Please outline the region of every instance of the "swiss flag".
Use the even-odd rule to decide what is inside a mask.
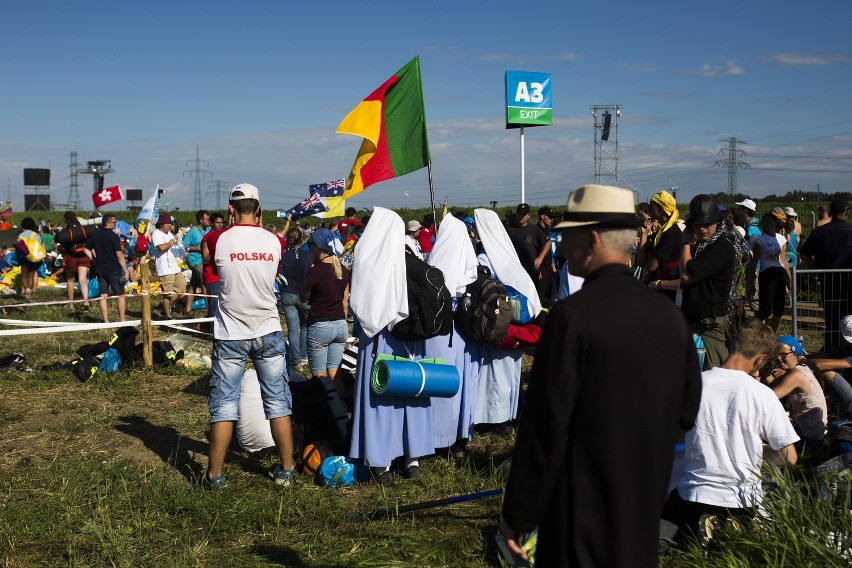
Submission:
[[[111,187],[104,188],[103,190],[97,191],[92,194],[92,198],[95,208],[99,208],[104,205],[123,199],[123,196],[120,189],[120,186],[116,185]]]

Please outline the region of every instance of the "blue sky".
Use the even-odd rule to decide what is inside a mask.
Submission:
[[[51,167],[53,203],[67,202],[70,188],[70,151],[77,151],[79,161],[109,159],[116,173],[107,175],[107,185],[142,188],[147,196],[159,183],[171,208],[192,209],[195,179],[189,174],[197,147],[208,174],[202,178],[203,206],[216,208],[211,182],[255,183],[267,209],[290,207],[306,196],[308,185],[347,176],[361,139],[333,132],[346,113],[416,54],[420,58],[436,199],[464,208],[497,199],[502,207],[520,199],[519,132],[504,129],[504,74],[507,69],[552,73],[554,126],[525,129],[527,202],[563,204],[570,189],[593,180],[594,162],[592,104],[620,104],[618,171],[644,201],[661,188],[678,185],[680,202],[702,192],[727,191],[727,169],[713,166],[728,137],[739,138],[751,169],[739,171],[738,190],[756,197],[798,189],[835,191],[852,189],[852,40],[847,28],[852,18],[852,3],[844,1],[664,2],[435,2],[420,4],[405,2],[208,2],[5,2],[0,17],[0,199],[11,184],[13,201],[22,202],[24,167]],[[349,202],[355,207],[427,205],[429,197],[426,169],[373,186]],[[81,201],[90,209],[91,177],[80,176]]]

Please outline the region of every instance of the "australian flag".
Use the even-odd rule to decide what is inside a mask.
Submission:
[[[307,198],[294,207],[288,210],[286,213],[292,215],[292,220],[295,221],[304,217],[310,216],[318,213],[322,213],[328,211],[323,199],[319,193],[313,193]]]
[[[345,180],[341,179],[321,184],[309,185],[309,195],[319,194],[322,198],[330,198],[341,197],[343,193],[345,185]]]

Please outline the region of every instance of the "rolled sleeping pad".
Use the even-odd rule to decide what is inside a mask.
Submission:
[[[374,363],[371,376],[371,387],[375,393],[381,395],[450,398],[458,392],[460,385],[460,377],[457,369],[453,366],[434,362],[436,360],[422,360],[416,361],[379,355]]]
[[[793,251],[787,251],[786,256],[786,261],[790,268],[797,266],[798,258],[797,254]]]

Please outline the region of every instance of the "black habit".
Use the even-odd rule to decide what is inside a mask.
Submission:
[[[556,304],[548,316],[537,349],[520,424],[502,513],[511,528],[525,533],[539,526],[536,566],[642,566],[657,567],[659,522],[679,432],[692,427],[700,403],[701,379],[692,335],[681,312],[669,299],[635,280],[625,266],[612,264],[589,273],[581,290]]]

